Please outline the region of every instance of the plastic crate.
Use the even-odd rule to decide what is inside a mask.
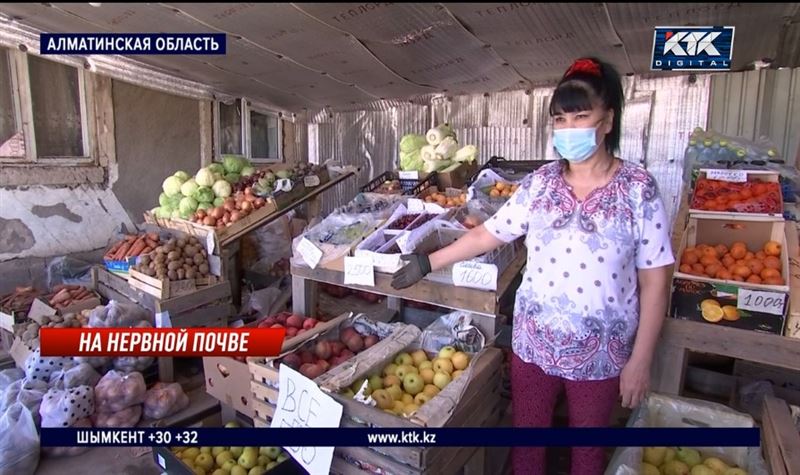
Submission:
[[[389,171],[383,173],[360,188],[361,193],[372,192],[380,187],[384,182],[392,180],[399,180],[403,195],[410,195],[414,196],[418,194],[426,188],[430,186],[438,186],[437,174],[435,172],[430,174],[425,178],[421,180],[411,179],[400,179],[398,175],[394,172]]]
[[[477,176],[485,169],[493,169],[501,175],[509,179],[514,180],[521,178],[546,164],[552,162],[549,160],[508,160],[503,157],[493,156],[486,163],[473,174],[468,181],[467,186],[471,185]]]

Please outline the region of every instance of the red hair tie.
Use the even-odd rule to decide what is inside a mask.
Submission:
[[[591,75],[600,77],[602,75],[599,64],[594,61],[590,59],[579,59],[574,62],[566,72],[564,77],[568,77],[576,73],[583,73]]]

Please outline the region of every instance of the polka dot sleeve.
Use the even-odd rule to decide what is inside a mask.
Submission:
[[[636,267],[642,269],[655,268],[673,264],[674,260],[671,244],[670,228],[668,218],[654,178],[649,175],[649,180],[640,188],[639,201],[636,215],[638,232],[636,250]]]
[[[493,235],[504,242],[510,242],[527,233],[528,227],[528,218],[531,198],[534,194],[532,191],[539,180],[535,178],[537,174],[531,174],[525,178],[518,189],[498,211],[489,219],[484,224],[485,228]]]

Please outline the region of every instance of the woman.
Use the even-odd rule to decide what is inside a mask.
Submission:
[[[641,167],[613,156],[619,145],[623,94],[619,76],[612,66],[594,59],[578,59],[562,77],[551,100],[550,113],[553,119],[553,144],[561,159],[546,165],[526,177],[514,195],[492,218],[449,246],[429,255],[404,255],[407,265],[393,276],[393,287],[406,288],[423,278],[428,272],[480,255],[524,235],[528,253],[526,272],[516,297],[512,340],[513,354],[511,368],[513,422],[516,427],[550,427],[559,391],[565,389],[570,427],[600,427],[609,425],[611,412],[620,396],[624,407],[637,407],[648,391],[651,363],[666,310],[671,266],[674,262],[669,235],[669,223],[653,177]],[[571,474],[602,474],[606,465],[602,448],[573,448]],[[546,473],[544,448],[523,448],[513,450],[514,473]]]

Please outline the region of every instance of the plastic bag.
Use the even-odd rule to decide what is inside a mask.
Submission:
[[[114,358],[113,363],[114,369],[125,373],[142,372],[151,366],[156,359],[152,357],[120,357]]]
[[[508,198],[494,197],[485,192],[487,188],[494,185],[498,182],[503,182],[507,184],[519,184],[521,180],[514,181],[507,179],[500,175],[492,169],[485,169],[479,173],[475,180],[468,188],[468,201],[477,200],[485,205],[485,209],[489,211],[493,214],[497,212],[506,202]]]
[[[50,457],[67,457],[80,455],[90,450],[92,447],[43,447],[42,450],[43,455]],[[77,428],[91,428],[92,424],[90,418],[85,418],[77,421],[70,427]]]
[[[5,389],[2,395],[2,401],[0,401],[0,411],[4,411],[14,404],[19,403],[26,407],[31,413],[37,426],[40,425],[40,418],[39,411],[41,403],[48,389],[47,383],[43,381],[31,381],[26,379],[22,379],[14,382]]]
[[[134,405],[143,403],[146,391],[146,387],[144,379],[141,373],[136,372],[125,374],[112,370],[102,377],[94,390],[96,411],[106,413],[120,411],[126,408]]]
[[[118,412],[110,413],[95,412],[91,419],[94,427],[103,428],[128,428],[135,427],[141,419],[142,413],[142,405],[135,405]]]
[[[29,380],[36,380],[49,382],[52,373],[70,368],[76,364],[72,358],[62,357],[42,357],[39,347],[30,353],[26,360],[25,367],[26,378]]]
[[[452,346],[462,351],[470,353],[478,353],[486,344],[486,338],[477,327],[472,324],[471,314],[464,312],[457,311],[442,316],[437,319],[422,332],[421,339],[422,343],[421,348],[430,353],[437,353],[443,346]]]
[[[90,270],[93,264],[73,257],[63,256],[52,260],[48,266],[48,288],[52,288],[58,284],[77,285],[89,286],[92,282]]]
[[[12,383],[25,377],[25,373],[21,369],[15,368],[11,368],[0,371],[0,391],[4,391]]]
[[[151,326],[155,326],[155,318],[154,314],[137,305],[128,303],[122,303],[112,299],[105,307],[98,308],[91,312],[88,325],[92,328],[127,328],[137,326],[141,321],[145,321],[149,322]]]
[[[105,373],[105,369],[112,363],[112,357],[74,357],[74,361],[79,364],[84,363],[88,364],[95,369],[100,371],[101,373]]]
[[[742,386],[738,391],[738,408],[751,415],[755,418],[760,420],[764,399],[768,396],[774,396],[774,391],[772,383],[768,381],[754,381]]]
[[[369,215],[352,215],[334,214],[328,216],[317,225],[312,227],[304,234],[294,239],[292,245],[294,261],[299,264],[309,266],[298,249],[299,243],[305,238],[322,252],[322,256],[318,264],[323,264],[337,260],[349,252],[349,247],[371,234],[379,222]]]
[[[189,399],[183,391],[182,387],[177,383],[168,384],[162,383],[157,383],[146,393],[144,404],[144,416],[150,419],[162,419],[170,416],[188,407],[189,403]]]
[[[357,215],[366,214],[377,220],[387,219],[400,204],[404,204],[408,201],[408,196],[398,195],[389,195],[378,193],[364,192],[366,193],[360,193],[352,200],[348,204],[334,210],[333,214]]]
[[[50,389],[45,396],[40,407],[40,414],[42,418],[42,427],[48,428],[69,427],[73,426],[77,421],[91,416],[95,410],[94,392],[92,388],[88,386],[80,386],[75,388],[62,390],[60,389]]]
[[[6,409],[0,417],[0,474],[30,475],[34,474],[39,463],[40,451],[39,436],[31,412],[21,404],[15,403]]]
[[[631,427],[753,427],[755,423],[752,417],[733,410],[721,404],[694,399],[651,393],[648,397],[632,414],[626,426]],[[769,475],[759,447],[703,447],[696,449],[705,457],[713,456],[719,458],[729,465],[734,464],[746,470],[751,475]],[[642,466],[643,447],[624,447],[616,450],[604,475],[638,475]]]
[[[100,374],[89,364],[84,362],[70,368],[52,373],[50,377],[50,382],[51,386],[57,389],[70,389],[82,386],[94,387],[100,379]]]

